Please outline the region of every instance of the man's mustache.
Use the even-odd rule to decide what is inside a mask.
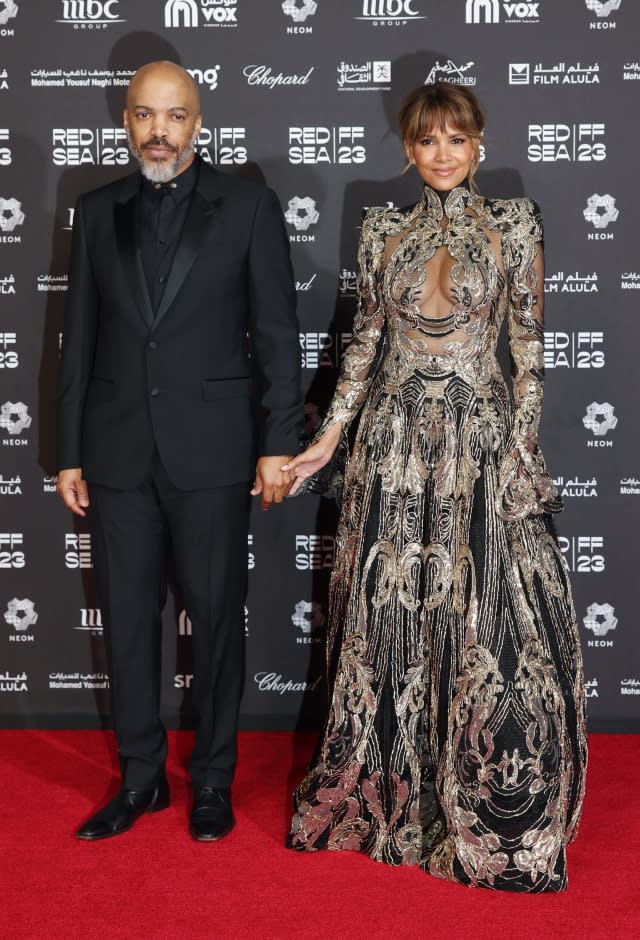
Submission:
[[[142,149],[153,148],[161,148],[169,150],[173,152],[178,153],[178,148],[170,144],[166,139],[160,138],[150,138],[142,147]]]

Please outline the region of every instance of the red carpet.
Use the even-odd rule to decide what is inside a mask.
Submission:
[[[186,833],[188,787],[184,767],[191,739],[187,732],[171,736],[169,776],[174,802],[170,809],[140,821],[132,831],[116,839],[92,844],[75,841],[72,830],[114,789],[112,736],[96,732],[32,732],[0,731],[2,797],[0,931],[1,938],[261,938],[455,938],[634,938],[640,936],[640,904],[637,877],[640,830],[638,795],[640,756],[636,736],[592,735],[587,799],[580,837],[569,851],[569,889],[561,896],[508,896],[439,882],[416,869],[393,869],[352,853],[297,854],[282,847],[289,816],[289,792],[301,774],[312,740],[308,735],[244,733],[241,738],[239,770],[234,794],[238,827],[218,845],[195,844]]]

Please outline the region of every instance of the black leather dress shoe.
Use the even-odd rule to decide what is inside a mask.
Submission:
[[[190,833],[195,840],[202,841],[216,841],[227,835],[235,827],[235,821],[232,810],[229,790],[206,787],[199,787],[194,790],[194,803],[190,817]]]
[[[115,798],[79,828],[76,834],[77,838],[90,841],[113,837],[131,829],[140,816],[148,812],[157,812],[166,808],[171,804],[167,778],[163,776],[155,788],[143,790],[121,789]]]

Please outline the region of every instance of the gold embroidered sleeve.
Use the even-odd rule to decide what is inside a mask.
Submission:
[[[322,432],[335,423],[341,422],[345,430],[357,414],[363,403],[372,378],[384,324],[384,315],[380,291],[377,281],[375,236],[373,228],[373,220],[380,212],[379,208],[367,211],[363,219],[358,251],[357,284],[357,307],[353,325],[353,337],[344,357],[335,393],[322,426]]]
[[[509,521],[516,521],[529,515],[561,511],[562,503],[548,473],[538,442],[538,429],[543,397],[544,373],[544,260],[542,223],[538,206],[532,200],[514,200],[513,216],[503,237],[503,254],[508,274],[509,305],[508,320],[511,353],[513,364],[513,389],[515,406],[512,432],[506,452],[500,464],[497,511],[501,517]]]

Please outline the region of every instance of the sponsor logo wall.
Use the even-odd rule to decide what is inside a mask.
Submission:
[[[635,562],[640,521],[640,460],[635,393],[640,328],[637,223],[640,210],[633,138],[640,91],[640,6],[633,0],[573,0],[569,3],[498,0],[268,0],[50,0],[47,4],[0,0],[0,407],[0,725],[98,725],[110,707],[103,621],[87,524],[72,519],[54,495],[53,409],[75,200],[78,194],[133,170],[120,117],[126,85],[137,66],[153,58],[172,58],[189,70],[201,90],[203,118],[197,153],[224,172],[266,181],[279,195],[294,264],[300,321],[300,358],[307,397],[305,433],[311,436],[320,424],[351,336],[356,297],[356,249],[362,209],[371,205],[404,206],[416,200],[420,183],[405,167],[394,119],[402,95],[417,85],[442,81],[473,88],[485,106],[488,120],[478,184],[486,196],[533,196],[542,207],[546,236],[545,403],[541,443],[566,510],[557,520],[561,551],[570,573],[585,658],[591,728],[640,729],[640,655],[636,632]],[[247,727],[284,728],[318,724],[324,701],[323,667],[329,579],[334,562],[336,509],[309,496],[253,518],[247,553],[250,587],[246,610],[247,678],[242,720]],[[192,623],[176,588],[165,610],[164,695],[167,723],[175,726],[190,715]]]

